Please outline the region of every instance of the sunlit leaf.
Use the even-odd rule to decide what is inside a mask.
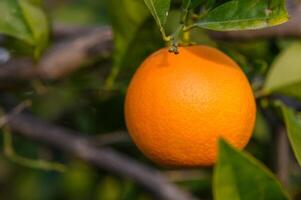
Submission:
[[[301,164],[301,119],[297,117],[293,110],[289,108],[282,103],[281,104],[281,109],[283,113],[284,118],[288,134],[289,140],[296,158],[300,166]]]
[[[283,51],[275,60],[270,70],[267,75],[266,81],[263,89],[267,94],[274,93],[279,93],[301,98],[301,89],[300,91],[301,83],[301,61],[300,57],[301,53],[301,42],[295,42]]]
[[[204,17],[198,21],[196,25],[203,28],[221,31],[238,30],[254,29],[272,26],[277,25],[283,23],[288,20],[288,15],[285,6],[285,0],[271,0],[267,1],[257,0],[232,0],[221,5],[212,10]]]
[[[261,164],[252,156],[235,149],[225,142],[222,139],[219,143],[219,155],[218,162],[215,167],[214,172],[214,192],[215,200],[252,200],[260,198],[266,200],[287,200],[290,199],[280,184],[273,175],[266,167]]]

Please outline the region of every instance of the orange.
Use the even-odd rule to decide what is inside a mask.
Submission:
[[[160,165],[182,167],[209,166],[215,163],[217,156],[217,141],[221,137],[237,148],[242,148],[249,142],[254,126],[256,107],[251,87],[246,77],[238,65],[230,58],[219,50],[206,46],[179,47],[179,54],[169,53],[167,48],[160,49],[145,59],[134,75],[129,85],[125,102],[125,117],[128,130],[133,140],[141,151],[148,157]]]

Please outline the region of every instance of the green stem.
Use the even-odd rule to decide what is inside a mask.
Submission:
[[[10,130],[6,127],[3,128],[4,136],[4,153],[8,159],[9,159],[17,164],[28,167],[37,169],[41,169],[49,171],[55,171],[62,172],[66,171],[66,167],[62,164],[53,162],[50,162],[42,160],[35,160],[26,158],[16,154],[14,150],[13,145],[12,136]]]
[[[163,40],[166,42],[167,42],[171,41],[172,37],[173,36],[167,36],[163,27],[160,27],[160,31],[162,35]]]
[[[181,32],[182,33],[186,23],[187,23],[187,17],[189,13],[189,11],[186,7],[185,9],[183,9],[181,17],[181,20],[179,25],[176,29],[174,33],[172,34],[171,39],[172,42],[170,47],[169,50],[169,51],[174,53],[176,54],[180,53],[178,51],[178,45]]]
[[[118,74],[119,74],[120,68],[120,66],[116,65],[114,66],[113,67],[111,73],[110,73],[105,82],[104,87],[105,90],[112,90],[114,86],[114,84]]]

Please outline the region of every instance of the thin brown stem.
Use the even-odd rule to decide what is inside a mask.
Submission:
[[[287,186],[289,182],[289,176],[288,171],[289,173],[290,156],[290,152],[288,139],[286,131],[284,127],[279,127],[281,128],[278,128],[276,141],[277,153],[277,165],[276,172],[277,170],[277,175],[279,179],[283,184]]]

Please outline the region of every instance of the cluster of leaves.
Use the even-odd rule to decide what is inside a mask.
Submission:
[[[42,95],[33,95],[33,111],[52,120],[60,120],[64,114],[64,119],[68,118],[72,128],[90,132],[99,132],[123,128],[123,119],[112,115],[122,115],[122,103],[124,92],[131,75],[142,60],[151,52],[164,45],[163,40],[170,40],[180,33],[184,35],[191,30],[191,40],[207,37],[206,33],[198,30],[196,37],[192,35],[195,27],[221,31],[255,29],[276,25],[285,22],[288,18],[284,0],[271,0],[267,1],[257,0],[183,0],[178,7],[171,7],[171,0],[145,0],[145,4],[140,0],[108,0],[107,5],[112,27],[114,31],[115,51],[112,57],[113,62],[112,71],[105,82],[100,81],[93,72],[81,73],[81,80],[85,73],[89,77],[83,81],[73,80],[67,80],[63,83],[52,83],[47,86],[47,91]],[[275,102],[269,97],[275,95],[284,95],[301,100],[301,62],[298,56],[301,52],[301,42],[288,42],[276,58],[270,52],[271,47],[269,41],[258,42],[254,44],[229,44],[213,41],[207,38],[210,43],[223,49],[241,65],[250,77],[263,77],[265,83],[255,92],[261,95],[258,101],[260,107],[268,103],[267,109],[280,108],[283,114],[283,120],[286,125],[290,142],[297,161],[301,166],[301,118],[293,109],[280,102]],[[269,170],[252,156],[235,149],[221,140],[219,151],[219,159],[214,171],[213,189],[215,199],[219,200],[254,199],[260,197],[264,199],[289,199],[288,193]],[[42,0],[0,0],[0,32],[23,41],[30,45],[33,50],[35,57],[39,57],[47,45],[49,37],[49,23],[46,15],[43,11]],[[103,182],[101,199],[112,198],[117,198],[118,194],[114,197],[106,197],[115,194],[112,190],[116,190],[118,184],[115,179],[106,177]],[[104,100],[95,94],[95,88],[99,87],[102,83],[107,90],[117,89],[121,91],[119,96]],[[74,100],[85,96],[85,89],[94,91],[91,100],[86,100],[80,108],[78,108],[80,103]],[[268,129],[260,112],[257,118],[255,133],[260,129]],[[68,183],[76,183],[81,182],[81,175],[71,175],[67,174]],[[255,134],[253,138],[260,140],[270,140],[265,136]],[[103,117],[102,113],[95,114],[95,109],[107,113],[112,113]],[[248,65],[258,69],[251,71]],[[132,183],[128,184],[130,188],[134,191]],[[155,24],[149,17],[155,17]],[[258,62],[249,61],[255,57]],[[85,84],[83,91],[78,88]],[[111,111],[117,107],[119,112]],[[72,180],[78,176],[80,180]],[[270,65],[272,59],[271,68],[265,67]],[[129,151],[130,155],[137,155]],[[159,30],[155,25],[159,25]],[[69,117],[68,112],[72,113]]]

